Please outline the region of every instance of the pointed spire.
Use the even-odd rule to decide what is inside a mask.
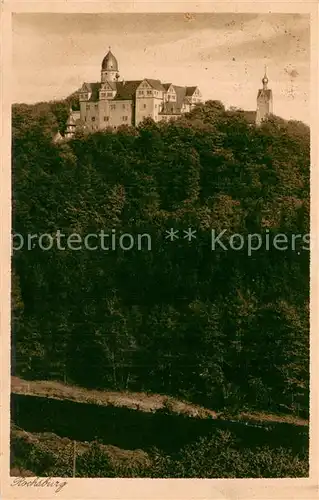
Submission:
[[[266,90],[267,90],[268,79],[267,74],[267,67],[265,64],[265,71],[263,79],[262,77],[263,89]]]

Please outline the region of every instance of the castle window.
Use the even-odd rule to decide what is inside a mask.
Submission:
[[[109,121],[109,117],[108,116],[104,116],[104,121]]]
[[[148,95],[152,95],[152,91],[149,91],[148,89],[147,94]]]
[[[98,109],[98,104],[95,104],[95,109]]]
[[[141,90],[137,93],[139,93],[139,95],[144,95],[144,91]]]
[[[143,108],[146,109],[146,104],[145,105],[144,103]]]
[[[124,103],[123,105],[123,109],[127,108],[126,107]]]
[[[90,104],[86,105],[86,110],[90,110],[90,105],[88,105]]]
[[[107,97],[112,97],[113,93],[112,95],[112,92],[107,92]]]
[[[105,98],[106,95],[105,92],[101,92],[100,96],[102,97],[100,98]]]
[[[123,121],[127,121],[128,120],[128,116],[123,116],[122,119]]]
[[[95,121],[95,116],[92,116],[91,120],[92,118],[92,121]]]
[[[116,104],[115,106],[114,104],[110,106],[111,111],[112,110],[115,110],[116,108]]]

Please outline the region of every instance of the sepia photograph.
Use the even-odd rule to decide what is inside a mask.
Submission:
[[[69,478],[154,478],[160,479],[309,478],[310,126],[310,14],[259,13],[18,13],[12,14],[12,166],[10,474],[13,486],[48,486],[61,495]]]

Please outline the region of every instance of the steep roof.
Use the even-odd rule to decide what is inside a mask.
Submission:
[[[155,90],[164,91],[166,90],[162,84],[160,80],[152,79],[146,79],[146,80]]]
[[[197,88],[197,86],[193,86],[189,87],[186,87],[186,96],[192,96]]]
[[[103,84],[107,83],[107,84],[112,90],[116,90],[116,88],[117,82],[109,81],[107,82],[103,82]],[[100,88],[102,88],[102,82],[100,85]],[[106,88],[106,92],[108,89],[109,88]]]
[[[115,100],[127,100],[132,99],[136,92],[137,87],[140,85],[143,80],[135,80],[131,81],[117,82],[116,86],[117,92],[115,98]]]
[[[185,98],[187,89],[188,88],[184,87],[173,85],[176,93],[176,99],[177,105],[181,108]]]
[[[141,80],[137,80],[117,82],[108,82],[112,89],[117,91],[114,100],[129,100],[133,98],[139,85],[145,80],[156,90],[162,91],[166,92],[172,84],[176,92],[177,98],[176,102],[177,107],[181,108],[185,98],[192,96],[197,88],[196,86],[190,87],[185,87],[179,86],[169,83],[162,84],[160,80],[152,79],[145,79]],[[101,87],[101,82],[95,82],[89,83],[85,82],[82,87],[82,89],[87,89],[91,94],[89,101],[97,102],[99,99],[99,91]]]
[[[99,91],[101,84],[100,82],[87,83],[87,82],[83,84],[82,88],[86,87],[89,92],[91,92],[91,95],[89,101],[98,101],[99,97]]]
[[[90,83],[84,82],[81,87],[77,92],[81,93],[83,90],[83,92],[87,91],[90,91],[91,87],[90,88]]]

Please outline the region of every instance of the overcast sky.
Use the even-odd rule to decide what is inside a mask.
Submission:
[[[99,81],[101,62],[110,45],[119,65],[120,76],[126,80],[147,78],[155,78],[180,85],[198,85],[205,99],[219,99],[227,106],[255,109],[257,91],[260,87],[265,64],[268,68],[269,86],[273,90],[274,104],[274,113],[288,119],[299,119],[309,123],[310,39],[310,24],[308,16],[279,14],[199,14],[193,15],[171,14],[15,14],[13,20],[13,62],[14,78],[13,101],[28,103],[63,98],[79,88],[84,81]]]

